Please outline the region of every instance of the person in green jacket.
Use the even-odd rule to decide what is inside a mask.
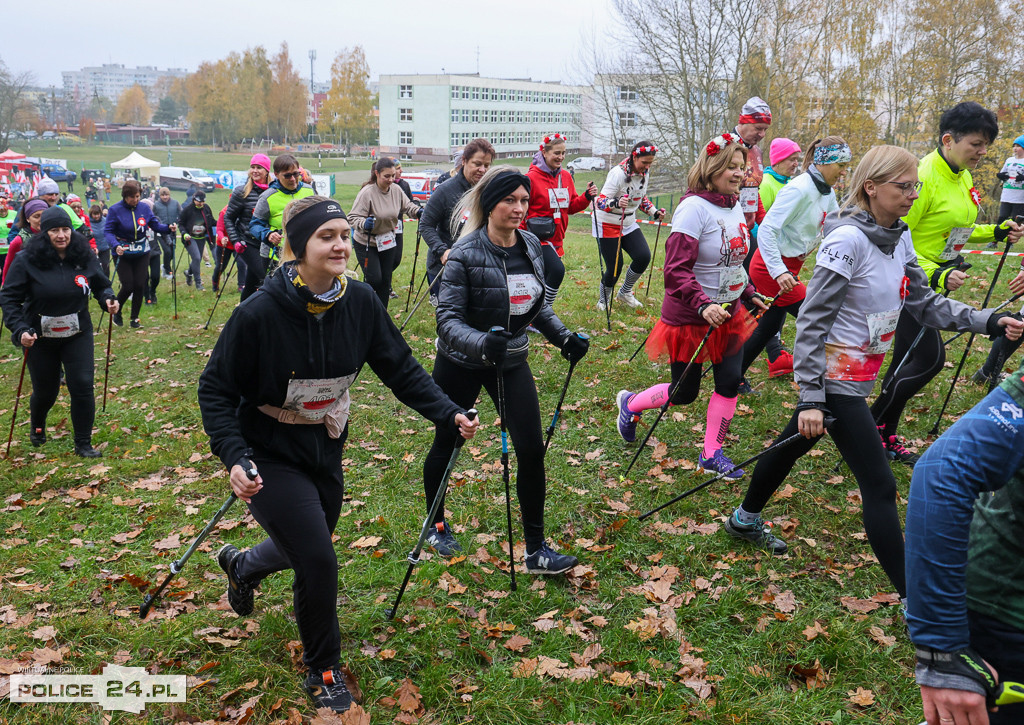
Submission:
[[[962,102],[945,111],[940,118],[939,147],[921,160],[918,171],[920,183],[919,196],[904,219],[910,229],[919,263],[936,292],[948,294],[962,286],[967,276],[959,268],[963,261],[961,250],[965,244],[1019,239],[1023,229],[1010,220],[998,225],[976,223],[981,200],[971,175],[999,132],[995,113],[974,102]],[[883,393],[873,403],[872,412],[890,458],[912,466],[920,457],[906,448],[896,434],[906,404],[943,368],[946,353],[938,330],[926,327],[920,338],[921,326],[904,311],[899,316],[890,364],[882,384]]]
[[[801,163],[801,148],[796,142],[790,139],[780,137],[773,140],[769,148],[769,158],[770,166],[766,168],[764,176],[759,187],[760,199],[766,213],[770,208],[782,187],[786,184],[796,175]]]
[[[0,267],[1,269],[9,248],[7,237],[13,226],[18,213],[9,207],[9,198],[5,195],[0,195]]]

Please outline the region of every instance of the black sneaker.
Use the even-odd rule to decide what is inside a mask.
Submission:
[[[77,444],[76,442],[74,449],[75,454],[81,457],[90,458],[95,458],[102,457],[102,452],[93,447],[90,443]]]
[[[144,301],[145,305],[151,305],[155,304],[155,299],[151,296],[146,296]]]
[[[785,554],[788,548],[787,544],[772,533],[772,524],[763,520],[759,514],[752,523],[742,523],[737,519],[734,511],[728,518],[725,524],[725,529],[728,534],[735,538],[746,540],[776,555]]]
[[[452,533],[450,527],[446,522],[442,521],[434,525],[425,542],[432,547],[442,558],[451,558],[463,550]]]
[[[970,379],[972,383],[980,385],[989,383],[991,381],[991,377],[985,373],[983,367],[977,370],[971,377]]]
[[[201,282],[202,281],[196,281],[195,286],[196,291],[200,291],[201,292],[205,291],[205,288]]]
[[[119,327],[123,327],[123,319],[122,315],[119,311],[118,313],[114,313],[111,317],[114,324]]]
[[[912,467],[917,463],[920,458],[919,454],[913,452],[906,448],[902,440],[897,435],[891,435],[883,439],[884,448],[891,459]]]
[[[130,322],[130,327],[133,329],[141,329],[142,327],[141,323],[139,319],[132,319]]]
[[[551,548],[545,541],[538,550],[531,554],[527,554],[525,558],[526,569],[529,574],[552,575],[564,573],[578,564],[578,559],[573,556],[559,553]]]
[[[748,381],[745,377],[743,377],[738,387],[738,395],[759,395],[759,392],[754,390]]]
[[[343,713],[349,710],[353,701],[352,696],[345,684],[339,668],[333,668],[320,673],[312,673],[307,676],[304,682],[304,687],[314,702],[316,709],[327,708],[337,713]]]
[[[243,553],[233,545],[226,544],[218,551],[217,560],[219,565],[227,576],[228,580],[227,594],[228,600],[234,612],[240,616],[248,616],[254,610],[254,600],[253,587],[236,576],[234,572],[235,560]]]
[[[29,436],[30,441],[33,446],[38,447],[46,443],[46,431],[42,428],[35,428],[30,431]]]
[[[190,275],[186,275],[186,285],[190,287],[192,286],[192,278]]]

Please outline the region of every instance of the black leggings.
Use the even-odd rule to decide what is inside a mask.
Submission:
[[[753,333],[744,345],[743,350],[742,373],[744,374],[753,362],[761,353],[771,341],[776,340],[784,325],[787,313],[796,317],[801,305],[801,301],[785,306],[772,306],[762,315]]]
[[[623,270],[623,252],[628,253],[632,260],[628,269],[637,277],[641,276],[649,264],[651,259],[650,249],[641,230],[637,228],[621,237],[603,237],[598,241],[605,268],[601,282],[609,289],[614,286]]]
[[[925,328],[922,336],[910,356],[900,369],[898,378],[889,383],[891,376],[906,354],[923,327],[905,310],[901,313],[895,333],[893,351],[888,370],[883,378],[881,388],[885,390],[888,384],[888,392],[874,400],[871,411],[879,426],[884,426],[884,437],[895,435],[904,409],[909,400],[929,383],[943,367],[945,360],[945,351],[939,331],[933,328]]]
[[[100,264],[100,266],[108,280],[110,279],[110,271],[111,253],[110,248],[102,250],[98,250],[97,254]]]
[[[992,377],[1000,373],[1008,360],[1024,342],[1024,338],[1019,338],[1013,342],[1004,336],[1001,336],[993,342],[989,355],[982,368],[982,373],[989,377]]]
[[[93,423],[95,418],[93,340],[92,330],[66,338],[39,338],[27,352],[27,367],[31,376],[32,390],[30,401],[30,415],[32,429],[45,429],[47,415],[59,396],[61,368],[65,370],[65,378],[70,398],[70,407],[75,445],[91,443]]]
[[[1024,676],[1024,631],[1007,623],[972,610],[967,610],[971,647],[996,669],[1001,681],[1021,681]],[[1018,703],[1007,706],[1000,706],[998,713],[988,713],[989,725],[1019,725],[1024,717],[1024,704]]]
[[[392,275],[394,270],[392,259],[397,251],[393,248],[381,253],[375,248],[355,241],[354,246],[359,264],[366,282],[372,287],[386,309],[389,302]]]
[[[1005,220],[1014,218],[1020,215],[1024,215],[1024,203],[1013,203],[1001,202],[999,208],[998,224]]]
[[[149,270],[147,290],[147,297],[155,298],[155,293],[160,280],[161,268],[161,257],[159,253],[151,253],[149,260]]]
[[[873,551],[891,583],[902,597],[906,595],[903,535],[897,507],[897,485],[866,401],[860,396],[826,394],[826,405],[837,420],[828,432],[858,482],[862,499],[862,513],[864,528]],[[810,451],[820,438],[808,439],[802,437],[777,451],[766,454],[757,462],[742,507],[750,513],[760,513],[801,456]],[[798,433],[798,413],[794,413],[790,421],[775,442]]]
[[[557,291],[560,287],[565,275],[565,266],[554,247],[550,244],[544,243],[541,247],[544,265],[544,282],[547,289]]]
[[[176,234],[157,234],[158,244],[163,256],[163,263],[162,261],[163,271],[168,275],[172,273],[173,258],[176,250]]]
[[[671,362],[671,380],[669,391],[676,390],[670,401],[672,405],[688,405],[696,399],[699,393],[702,374],[702,366],[694,363],[680,384],[679,380],[687,366],[688,361]],[[712,371],[714,378],[714,390],[720,395],[727,398],[736,398],[738,394],[738,389],[742,376],[741,366],[742,360],[741,352],[724,358],[721,362],[712,364]]]
[[[338,563],[331,537],[340,515],[344,490],[342,468],[330,474],[315,474],[288,463],[258,453],[254,459],[263,481],[263,488],[251,499],[248,509],[270,538],[244,553],[236,565],[235,574],[254,585],[274,572],[290,569],[294,571],[293,594],[293,609],[303,647],[303,661],[315,673],[340,664],[340,633],[337,613]]]
[[[392,272],[400,266],[402,260],[404,237],[404,232],[400,232],[395,234],[396,242],[395,253],[392,268]]]
[[[227,276],[227,269],[237,266],[237,259],[234,265],[230,262],[235,255],[233,251],[225,247],[219,246],[215,246],[215,252],[214,269],[212,277],[212,283],[214,290],[218,289],[222,275]]]
[[[131,310],[131,319],[138,319],[146,291],[149,260],[149,253],[130,257],[122,254],[117,264],[117,273],[121,283],[120,289],[117,295],[117,299],[122,308],[130,295],[132,297]]]
[[[527,551],[532,554],[544,541],[544,505],[546,493],[543,440],[537,391],[529,365],[525,362],[504,370],[504,388],[506,400],[506,425],[516,453],[516,490],[521,512]],[[483,387],[498,408],[496,370],[491,368],[481,370],[467,369],[438,354],[435,362],[432,377],[449,398],[463,409],[473,407]],[[446,426],[435,426],[434,441],[424,463],[424,485],[428,512],[438,490],[458,434]],[[433,523],[439,523],[444,517],[443,502]]]
[[[246,245],[241,257],[245,264],[246,273],[244,279],[244,287],[240,297],[243,301],[256,291],[263,283],[265,276],[265,269],[264,261],[259,254],[259,242],[251,240]]]

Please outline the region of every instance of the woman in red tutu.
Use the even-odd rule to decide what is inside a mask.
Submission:
[[[637,394],[623,389],[617,394],[618,430],[627,443],[635,440],[636,426],[644,410],[659,408],[668,400],[673,404],[689,404],[699,396],[701,365],[692,365],[684,377],[688,362],[712,362],[715,390],[709,402],[704,443],[699,459],[701,469],[717,473],[732,471],[728,477],[735,479],[743,475],[721,449],[735,410],[742,365],[742,346],[754,330],[754,320],[742,303],[747,302],[762,310],[767,308],[750,283],[743,265],[751,238],[738,202],[748,151],[737,134],[727,132],[707,143],[688,175],[688,190],[673,214],[672,231],[666,243],[665,292],[660,317],[646,344],[650,360],[667,359],[671,362],[672,383],[661,383]],[[705,343],[700,347],[710,325],[713,330]]]

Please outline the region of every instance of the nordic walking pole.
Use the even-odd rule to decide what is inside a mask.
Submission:
[[[578,361],[571,361],[568,372],[553,416],[547,429],[544,450],[545,456],[547,451],[559,417],[573,372]],[[589,340],[589,336],[584,333],[574,333],[579,339]]]
[[[651,332],[650,330],[645,337],[638,346],[634,352],[627,361],[631,363],[645,346],[650,336]]]
[[[600,271],[599,292],[603,283],[604,272],[603,257],[601,246],[601,238],[599,222],[597,218],[596,199],[592,199],[591,202],[594,233],[599,255],[599,267]],[[601,299],[605,304],[607,327],[609,334],[611,330],[610,323],[610,307],[602,296]]]
[[[1024,296],[1024,293],[1020,293],[1015,295],[1001,303],[1001,304],[992,310],[993,314],[998,312]],[[943,342],[943,346],[947,346],[967,333],[968,332],[963,331],[956,334]]]
[[[407,558],[409,565],[392,607],[386,611],[385,618],[389,621],[394,618],[416,564],[420,563],[419,556],[426,541],[438,511],[445,497],[450,477],[465,441],[460,434],[456,440],[453,450],[438,489],[423,524],[417,543]],[[477,409],[471,409],[465,413],[471,422],[477,417]]]
[[[510,495],[510,475],[506,415],[506,401],[504,387],[504,375],[503,364],[498,364],[496,371],[496,382],[498,402],[502,448],[501,458],[503,469],[503,478],[505,489],[510,573],[510,591],[517,591],[513,548],[512,525]],[[505,329],[499,326],[491,327],[490,332],[505,332]]]
[[[105,412],[107,397],[109,374],[111,344],[113,319],[112,313],[108,318],[108,334],[106,352],[103,398],[102,412]],[[120,312],[120,307],[118,311]]]
[[[411,277],[408,291],[407,300],[403,314],[407,313],[411,302],[413,288],[415,284],[416,269],[420,247],[421,237],[421,226],[419,220],[417,220],[417,228],[415,250]]]
[[[417,298],[417,302],[399,329],[401,333],[420,307],[424,300],[428,299],[430,292],[434,285],[440,278],[443,271],[443,266],[442,268],[435,277],[429,284],[425,291],[427,293],[422,296],[418,293]]]
[[[230,278],[233,271],[236,260],[236,255],[232,254],[231,258],[227,265],[227,270],[221,280],[220,288],[207,321],[203,328],[204,330],[208,330],[210,323],[225,289],[230,281]]]
[[[656,220],[657,226],[655,246],[651,257],[650,268],[647,286],[645,293],[646,298],[649,299],[652,280],[658,246],[662,224],[662,220]]]
[[[618,282],[619,266],[622,254],[621,247],[623,232],[624,219],[626,214],[626,207],[622,207],[622,212],[620,218],[619,233],[618,231],[616,253],[612,276],[613,280],[612,288],[607,289],[608,297],[606,304],[609,321],[609,326],[608,330],[610,333],[610,320],[613,296],[612,290]]]
[[[675,497],[638,517],[638,521],[642,521],[660,511],[700,491],[714,483],[726,477],[730,474],[754,462],[770,452],[776,451],[787,446],[804,437],[801,433],[797,432],[790,436],[774,443],[767,448],[736,465],[728,471],[719,473],[710,479]],[[836,421],[836,417],[828,416],[824,420],[824,427],[827,431]]]
[[[200,533],[180,558],[170,564],[170,572],[157,589],[147,594],[139,610],[140,618],[145,619],[152,606],[173,578],[182,571],[187,561],[239,497],[233,491]],[[246,473],[250,480],[255,480],[258,475],[257,468],[251,458],[252,451],[248,449],[247,454],[249,466]]]
[[[178,320],[176,287],[177,273],[179,261],[177,239],[177,232],[174,232],[172,240],[172,248],[174,251],[174,263],[172,271],[172,291],[174,311],[173,318],[171,319]],[[182,250],[184,247],[184,242],[182,242]]]
[[[950,400],[951,396],[967,358],[977,333],[971,333],[960,361],[955,372],[954,376],[939,414],[929,434],[934,435],[938,434],[940,423]],[[1014,242],[1008,238],[992,280],[981,307],[984,309],[987,305],[995,288],[1002,269],[1008,256],[1011,247]],[[1017,223],[1024,223],[1024,218],[1016,217]]]
[[[9,453],[13,438],[13,434],[23,385],[27,360],[27,349],[23,348],[23,360],[20,373],[18,386],[8,439],[6,447],[5,458],[9,458]]]
[[[684,379],[695,362],[698,356],[711,335],[716,328],[709,324],[708,329],[677,381],[670,391],[665,403],[660,408],[657,416],[634,455],[624,474],[620,475],[620,481],[626,478],[642,452],[658,424],[671,404],[671,400],[679,386]]]

